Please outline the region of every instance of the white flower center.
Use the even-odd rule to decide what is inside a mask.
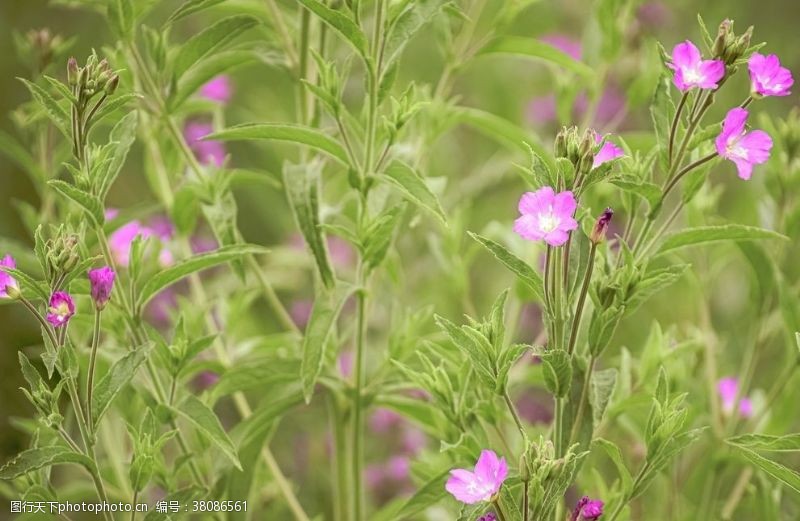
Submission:
[[[741,136],[737,136],[730,139],[729,140],[726,147],[727,154],[729,157],[733,157],[745,160],[749,159],[748,158],[748,153],[747,149],[743,147],[740,143]]]
[[[64,302],[63,302],[55,306],[50,307],[51,313],[55,314],[60,319],[62,319],[69,314],[69,309],[68,305]]]
[[[557,229],[560,223],[561,219],[557,216],[553,214],[551,209],[549,213],[539,215],[539,226],[541,231],[545,233],[549,233]]]
[[[686,83],[693,84],[697,83],[703,78],[698,68],[686,68],[683,72],[684,79]]]

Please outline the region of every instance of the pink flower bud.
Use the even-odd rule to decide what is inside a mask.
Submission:
[[[102,310],[106,305],[110,298],[115,278],[115,273],[112,268],[108,266],[103,266],[105,267],[89,270],[88,277],[90,281],[91,289],[91,295],[97,309]]]

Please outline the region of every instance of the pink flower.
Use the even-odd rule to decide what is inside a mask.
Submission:
[[[197,374],[193,380],[193,384],[197,390],[202,391],[210,388],[214,386],[219,381],[220,377],[215,371],[206,370]]]
[[[211,124],[196,122],[191,122],[186,124],[184,131],[184,137],[200,163],[207,165],[212,164],[219,167],[225,162],[226,151],[222,142],[218,141],[201,139],[213,132],[213,128]]]
[[[557,33],[553,33],[539,37],[540,40],[560,50],[571,57],[576,60],[581,60],[582,54],[582,47],[581,42],[567,35]]]
[[[377,408],[370,417],[369,424],[371,430],[376,433],[386,433],[400,425],[404,419],[398,413],[386,408]]]
[[[403,432],[402,441],[402,447],[405,452],[414,455],[420,453],[425,447],[427,443],[427,438],[421,430],[412,426],[408,426]]]
[[[292,302],[289,312],[292,319],[299,329],[305,328],[309,320],[313,306],[313,302],[307,299],[303,299]]]
[[[723,60],[703,60],[697,47],[688,40],[675,46],[672,55],[672,62],[667,64],[674,72],[674,83],[679,90],[684,92],[694,87],[698,87],[702,89],[716,89],[718,86],[717,82],[721,80],[725,73],[725,66]]]
[[[592,500],[587,496],[583,496],[578,502],[571,516],[571,521],[595,521],[603,515],[604,502],[600,500]]]
[[[769,158],[773,143],[770,137],[766,132],[759,130],[746,132],[745,125],[749,114],[746,109],[737,107],[728,112],[722,124],[722,131],[716,139],[716,148],[719,155],[734,162],[738,171],[738,175],[741,179],[748,180],[751,176],[753,165],[766,162]]]
[[[593,162],[592,168],[596,168],[607,162],[615,159],[624,156],[624,152],[622,148],[619,147],[609,140],[606,140],[603,144],[599,151],[595,154]]]
[[[765,56],[756,52],[750,58],[748,62],[748,67],[751,80],[751,91],[762,96],[786,96],[790,94],[790,88],[793,84],[793,78],[791,72],[786,68],[782,67],[777,56],[773,54]]]
[[[199,92],[201,96],[212,101],[216,101],[224,104],[228,102],[232,94],[232,88],[229,77],[226,75],[218,75],[203,85]]]
[[[386,476],[395,481],[403,481],[409,478],[410,464],[409,459],[404,456],[394,456],[386,463]]]
[[[47,321],[56,328],[66,325],[75,312],[75,308],[73,298],[67,293],[62,291],[58,291],[52,294],[49,303],[48,312],[46,316]]]
[[[518,206],[519,211],[522,215],[514,222],[514,231],[523,238],[529,240],[543,240],[548,244],[555,247],[560,246],[566,242],[568,237],[568,232],[577,228],[578,224],[573,217],[577,204],[571,191],[566,191],[555,194],[551,187],[544,187],[534,192],[527,192],[521,196]]]
[[[112,268],[108,266],[103,266],[105,267],[89,270],[88,277],[90,281],[91,291],[91,295],[97,309],[102,310],[108,302],[110,298],[115,278],[115,273]]]
[[[736,399],[738,392],[738,380],[733,377],[726,377],[718,381],[717,389],[722,403],[723,411],[727,414],[731,414],[735,405]],[[739,414],[745,418],[750,418],[753,413],[752,401],[746,397],[741,397],[739,403]]]
[[[17,281],[9,274],[0,268],[0,298],[7,298],[8,294],[6,288],[10,286],[15,288],[19,287]],[[15,269],[16,265],[14,258],[10,254],[6,254],[0,261],[0,267],[5,267]]]
[[[109,246],[112,254],[116,262],[119,266],[128,267],[130,260],[130,256],[131,246],[136,237],[140,236],[144,239],[150,237],[154,237],[164,240],[168,240],[169,236],[165,234],[165,230],[161,229],[157,231],[150,227],[141,224],[137,219],[122,226],[113,232],[109,237]],[[159,249],[159,261],[162,266],[170,265],[174,260],[172,253],[166,248]]]
[[[447,482],[445,487],[457,500],[467,504],[471,504],[483,501],[490,501],[493,496],[498,493],[508,473],[507,464],[505,458],[499,458],[495,452],[490,450],[483,450],[472,472],[466,469],[455,469],[450,471],[451,475]]]

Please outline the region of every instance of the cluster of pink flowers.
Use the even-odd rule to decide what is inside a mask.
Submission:
[[[716,140],[716,151],[722,157],[731,161],[736,165],[739,178],[746,180],[750,179],[754,165],[764,163],[769,159],[773,142],[769,135],[760,130],[746,131],[748,111],[740,106],[728,112],[722,124],[722,130]],[[704,60],[696,46],[688,40],[675,46],[669,66],[674,72],[673,80],[677,88],[684,93],[693,88],[716,90],[726,74],[725,64],[721,59]],[[748,67],[751,83],[751,95],[758,97],[789,95],[793,80],[791,72],[782,66],[777,56],[753,53],[748,60]]]

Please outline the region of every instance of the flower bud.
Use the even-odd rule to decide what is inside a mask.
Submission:
[[[67,73],[68,85],[75,87],[78,83],[79,70],[78,66],[77,61],[74,57],[70,57],[68,61],[67,68]]]
[[[115,278],[115,273],[112,268],[108,266],[88,271],[88,277],[90,281],[91,291],[91,296],[95,304],[97,310],[102,310],[106,306],[110,298]]]
[[[610,208],[606,208],[599,217],[591,233],[590,238],[591,242],[596,245],[602,242],[605,238],[609,224],[613,216],[613,210]]]
[[[567,140],[565,134],[565,129],[563,129],[557,134],[554,145],[554,149],[556,157],[567,157]]]
[[[17,285],[6,285],[4,290],[7,297],[12,300],[17,300],[21,296],[21,292]]]
[[[113,94],[116,90],[118,86],[119,82],[119,76],[115,74],[108,81],[105,86],[105,91],[109,96]]]
[[[521,454],[519,461],[519,477],[521,481],[526,482],[530,480],[530,470],[526,451]]]
[[[712,46],[712,52],[713,56],[718,58],[723,56],[723,54],[730,40],[730,36],[732,33],[733,22],[729,19],[725,19],[721,23],[719,27],[717,36]]]

